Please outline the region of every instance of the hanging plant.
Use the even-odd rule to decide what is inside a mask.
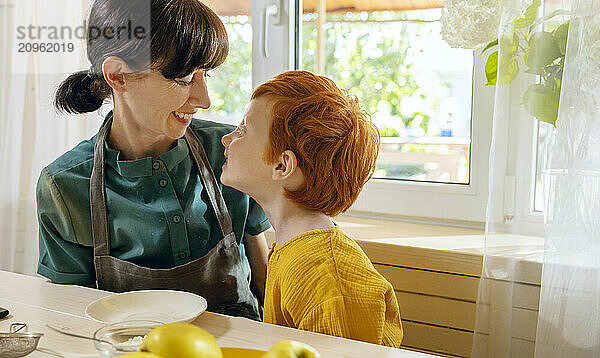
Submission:
[[[523,104],[530,115],[541,121],[556,125],[566,49],[569,21],[564,22],[551,32],[543,30],[533,31],[540,25],[554,16],[568,14],[568,12],[559,10],[544,18],[536,20],[541,0],[534,0],[532,4],[526,9],[522,17],[514,21],[514,30],[512,37],[496,39],[488,44],[482,52],[498,48],[487,57],[485,72],[488,85],[508,85],[514,81],[521,70],[520,58],[525,67],[524,72],[539,76],[539,82],[529,86],[523,95]]]

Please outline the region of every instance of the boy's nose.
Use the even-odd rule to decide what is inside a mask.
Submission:
[[[230,141],[230,139],[231,133],[224,135],[221,139],[222,144],[226,147],[229,145]]]

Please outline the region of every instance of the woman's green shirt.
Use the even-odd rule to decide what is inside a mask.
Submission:
[[[111,255],[146,267],[157,268],[172,268],[203,256],[221,240],[222,236],[215,216],[185,139],[179,139],[171,150],[154,159],[146,158],[133,161],[122,161],[119,157],[120,152],[105,145],[106,151],[105,181],[111,250]],[[42,170],[37,187],[37,209],[39,224],[39,256],[38,273],[58,283],[80,284],[85,285],[95,283],[90,215],[89,185],[93,162],[93,149],[96,141],[95,137],[82,142]],[[232,188],[220,185],[239,242],[243,265],[249,275],[250,269],[242,240],[244,234],[257,235],[271,227],[261,207],[246,195]],[[220,141],[222,136],[233,130],[232,126],[194,119],[190,125],[201,141],[216,177],[220,177],[224,160],[224,148]]]

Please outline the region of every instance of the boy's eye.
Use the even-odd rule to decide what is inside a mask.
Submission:
[[[246,133],[246,130],[244,126],[238,126],[236,129],[236,131],[238,135],[242,135]]]

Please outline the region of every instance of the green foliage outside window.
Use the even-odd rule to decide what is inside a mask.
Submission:
[[[230,44],[229,55],[225,63],[216,69],[210,74],[212,77],[209,81],[210,94],[212,103],[210,111],[222,116],[229,114],[240,114],[244,112],[245,107],[249,100],[252,88],[252,45],[251,38],[252,30],[249,16],[232,16],[230,17],[220,17],[224,23],[228,33]]]
[[[418,120],[419,125],[428,135],[429,122],[439,108],[435,100],[428,113],[421,111],[408,113],[402,110],[402,98],[413,96],[419,89],[407,57],[409,49],[409,32],[406,23],[377,21],[405,18],[405,13],[395,12],[375,13],[359,13],[327,14],[326,35],[325,74],[334,79],[339,86],[347,89],[359,98],[361,104],[372,116],[383,110],[399,120],[398,127],[411,126],[414,120]],[[221,17],[228,31],[230,42],[229,56],[225,63],[213,72],[209,84],[212,103],[211,111],[217,115],[242,114],[251,94],[251,67],[252,51],[250,18],[246,16]],[[316,33],[314,14],[304,14],[303,35],[303,69],[315,71]],[[443,86],[449,87],[451,81],[442,81]],[[390,33],[390,24],[394,24],[394,34]],[[421,99],[425,99],[425,94],[420,94]],[[412,29],[419,25],[411,24]]]
[[[359,98],[362,106],[372,115],[379,112],[383,103],[391,116],[398,117],[404,125],[409,125],[417,116],[421,116],[421,124],[426,132],[430,115],[423,113],[402,113],[401,98],[412,96],[419,88],[411,71],[411,64],[406,62],[409,46],[409,34],[406,23],[394,23],[402,28],[390,35],[390,23],[377,22],[390,15],[381,13],[346,13],[344,14],[328,14],[325,27],[326,35],[325,74],[335,80],[337,84]],[[303,68],[310,71],[315,71],[317,40],[316,24],[313,20],[314,14],[306,14],[303,26]],[[403,13],[392,13],[396,17],[402,17]]]

